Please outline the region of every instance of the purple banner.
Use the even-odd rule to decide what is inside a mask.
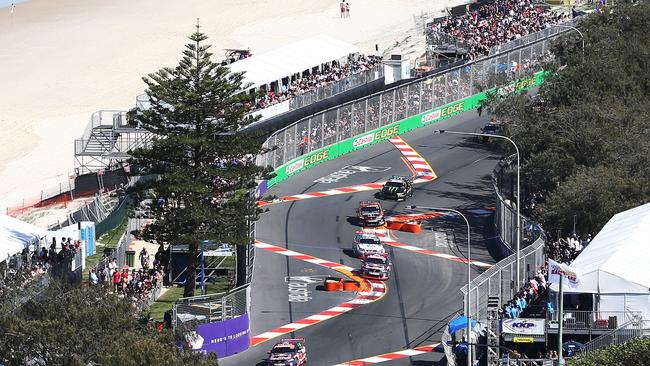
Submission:
[[[255,195],[257,199],[261,198],[268,190],[268,181],[266,180],[262,180],[258,185],[255,191]]]
[[[247,349],[250,345],[249,322],[249,317],[247,313],[240,316],[229,320],[212,323],[207,323],[199,325],[196,331],[197,336],[192,343],[192,348],[197,351],[216,353],[220,358],[238,353]]]

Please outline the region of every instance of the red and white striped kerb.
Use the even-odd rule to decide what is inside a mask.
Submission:
[[[440,343],[430,344],[431,345],[420,346],[415,348],[398,351],[351,361],[345,362],[333,366],[361,366],[374,364],[381,363],[404,358],[409,357],[415,356],[427,353],[435,352],[439,352]]]
[[[423,248],[399,242],[391,238],[387,229],[368,228],[364,228],[363,231],[377,235],[384,244],[406,250],[417,253],[441,258],[457,262],[464,263],[468,262],[466,258],[464,258],[433,250]],[[494,265],[479,261],[471,261],[471,264],[483,268],[489,268]]]
[[[257,201],[258,207],[279,203],[322,197],[345,194],[350,194],[367,191],[377,190],[382,188],[385,182],[377,182],[333,189],[324,191],[285,196],[272,201]],[[416,151],[399,137],[394,137],[389,140],[411,164],[416,172],[416,178],[413,183],[421,183],[428,182],[437,178],[433,170],[426,160],[419,155]]]
[[[272,201],[258,201],[258,207],[278,203],[303,200],[306,199],[330,196],[345,194],[349,194],[367,191],[377,190],[382,188],[385,182],[378,182],[374,183],[370,183],[352,186],[333,189],[319,192],[313,192],[281,197]]]
[[[416,173],[416,177],[419,177],[413,183],[418,183],[427,182],[437,178],[437,177],[432,168],[424,158],[414,149],[398,136],[388,139],[401,153],[409,162],[413,167]]]
[[[363,279],[352,274],[353,268],[336,263],[269,244],[257,241],[255,244],[256,248],[262,249],[329,268],[351,277],[359,281],[364,281],[366,285],[364,291],[359,291],[354,299],[305,318],[260,334],[251,338],[251,345],[254,346],[269,340],[280,336],[335,317],[369,303],[375,302],[383,297],[386,292],[386,287],[383,282]]]

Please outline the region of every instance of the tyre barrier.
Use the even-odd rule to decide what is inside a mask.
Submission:
[[[341,278],[335,277],[329,277],[325,279],[324,285],[325,291],[342,291],[343,289],[343,283]]]
[[[359,290],[361,286],[360,283],[354,280],[344,280],[342,285],[343,291],[357,291]]]
[[[418,221],[414,221],[412,222],[408,222],[403,224],[400,231],[418,234],[421,232],[421,225]]]
[[[401,230],[404,224],[403,222],[398,222],[390,221],[386,223],[386,228],[390,230],[397,230],[397,231]]]

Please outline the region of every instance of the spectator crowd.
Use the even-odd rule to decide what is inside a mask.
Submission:
[[[375,68],[381,64],[382,57],[362,55],[357,59],[341,65],[334,60],[331,67],[322,70],[290,81],[290,83],[281,85],[279,92],[270,91],[257,100],[255,104],[249,103],[247,106],[249,110],[263,109],[275,104],[277,104],[292,98],[312,91],[347,78],[354,74],[360,73]]]
[[[546,280],[547,270],[545,265],[536,272],[535,276],[528,278],[528,280],[525,284],[511,300],[505,303],[499,311],[500,317],[510,319],[514,319],[523,316],[522,314],[533,305],[538,305],[545,301],[548,288]]]
[[[65,264],[70,264],[70,262],[80,250],[80,242],[71,238],[62,238],[58,245],[55,237],[49,246],[36,247],[34,251],[30,252],[29,248],[25,248],[21,254],[8,259],[0,264],[0,296],[4,291],[4,286],[7,286],[24,288],[45,274],[59,271],[62,274],[67,274],[65,271]]]
[[[119,267],[116,257],[111,260],[101,261],[98,265],[91,268],[89,272],[89,284],[92,286],[103,286],[120,296],[131,300],[135,303],[148,301],[154,299],[156,291],[162,287],[163,279],[163,275],[167,261],[167,256],[164,247],[161,245],[156,253],[152,263],[150,254],[144,248],[139,252],[139,257],[141,268],[133,268],[131,269],[127,266]]]
[[[554,24],[565,22],[570,19],[570,15],[556,12],[550,9],[534,5],[531,0],[498,0],[492,3],[480,5],[476,10],[467,13],[462,16],[448,17],[439,22],[435,22],[429,32],[429,37],[435,39],[446,39],[453,38],[466,46],[468,50],[468,57],[472,60],[488,54],[491,48],[542,30]]]
[[[546,245],[546,253],[549,258],[561,263],[571,263],[590,242],[592,239],[592,235],[590,234],[583,238],[576,234],[572,234],[571,236],[553,241],[549,241]]]

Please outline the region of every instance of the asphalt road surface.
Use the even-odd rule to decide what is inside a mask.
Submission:
[[[388,292],[382,299],[336,317],[286,335],[306,338],[310,365],[329,365],[438,342],[446,324],[463,307],[459,288],[466,284],[466,264],[389,247],[393,264],[391,277],[387,282]],[[472,229],[472,260],[494,263],[495,259],[490,256],[493,233],[491,215],[472,214],[494,206],[495,199],[489,175],[499,158],[487,145],[478,143],[471,137],[447,134],[434,134],[434,130],[441,129],[474,132],[487,122],[487,118],[479,119],[475,112],[468,112],[401,136],[408,143],[431,165],[438,178],[430,182],[416,185],[413,197],[404,202],[381,201],[388,214],[413,213],[404,206],[413,205],[456,208],[466,210]],[[348,254],[355,231],[360,230],[353,219],[359,200],[374,200],[372,191],[283,203],[267,206],[257,226],[257,240],[357,268],[360,261]],[[257,249],[252,288],[251,335],[256,335],[319,312],[353,298],[355,293],[344,292],[332,293],[319,290],[317,279],[337,273],[325,268],[263,250]],[[325,163],[298,174],[272,188],[268,193],[278,196],[299,194],[386,180],[393,174],[411,175],[398,150],[388,140]],[[466,255],[466,227],[461,219],[447,218],[427,221],[420,235],[395,233],[401,242],[463,257]],[[243,353],[219,360],[222,365],[263,365],[269,349],[282,336],[251,348]],[[387,362],[386,365],[436,365],[444,362],[444,353],[430,353],[423,355]],[[351,174],[330,175],[348,166],[373,167],[372,172],[361,171]],[[293,285],[303,289],[289,297],[289,282],[296,279],[307,285]],[[472,268],[473,277],[484,270],[479,268]]]

